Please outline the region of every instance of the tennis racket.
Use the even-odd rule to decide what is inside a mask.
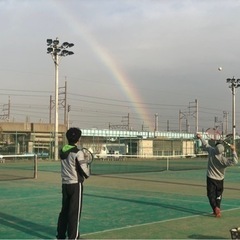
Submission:
[[[218,129],[214,128],[208,128],[205,133],[208,139],[210,139],[214,141],[217,141],[225,143],[227,146],[231,146],[230,142],[232,142],[233,136],[232,134],[228,134],[224,136],[221,133]]]
[[[84,158],[88,165],[90,165],[93,161],[94,157],[91,151],[90,152],[87,148],[83,148],[80,150],[82,150],[84,154]]]

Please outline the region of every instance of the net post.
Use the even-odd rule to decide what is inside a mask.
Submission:
[[[167,157],[167,165],[166,169],[168,172],[169,168],[169,157]]]
[[[37,158],[37,154],[34,154],[34,179],[37,179],[37,167],[38,163]]]

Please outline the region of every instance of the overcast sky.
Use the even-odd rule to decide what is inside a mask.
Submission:
[[[194,131],[195,113],[196,108],[195,99],[198,103],[199,130],[214,126],[214,120],[216,116],[219,122],[223,121],[223,111],[228,112],[228,126],[231,130],[232,108],[232,93],[226,82],[226,78],[240,78],[240,1],[232,0],[194,0],[77,0],[0,0],[1,57],[0,62],[0,114],[5,117],[6,105],[10,99],[10,121],[49,122],[50,95],[55,96],[54,63],[47,51],[46,39],[58,37],[61,43],[66,41],[74,43],[72,50],[75,54],[61,59],[59,67],[59,87],[64,87],[67,81],[67,104],[71,105],[69,120],[70,125],[82,128],[92,128],[107,129],[109,125],[126,125],[129,115],[130,125],[135,130],[153,130],[155,125],[155,114],[158,114],[158,131],[179,130],[179,111],[182,121],[182,129],[186,131],[187,118],[190,131]],[[237,131],[240,131],[240,89],[236,89],[236,113]],[[63,112],[60,108],[59,123],[63,122]],[[218,71],[218,67],[222,67],[223,71]],[[51,115],[54,116],[54,108]]]

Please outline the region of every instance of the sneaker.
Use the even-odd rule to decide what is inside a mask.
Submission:
[[[215,215],[215,217],[220,218],[221,217],[221,213],[220,208],[216,207],[215,207],[214,211]]]

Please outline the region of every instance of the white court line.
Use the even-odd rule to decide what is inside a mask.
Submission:
[[[188,219],[196,217],[209,215],[209,213],[204,214],[200,215],[198,214],[196,215],[183,217],[170,219],[158,221],[147,223],[132,225],[127,226],[123,227],[110,229],[96,232],[92,233],[90,233],[82,234],[82,236],[98,234],[103,233],[114,231],[128,229],[137,227],[146,226],[154,224],[164,223],[168,222],[181,220],[184,219]],[[237,208],[221,211],[224,212],[239,210],[240,209],[240,207]]]

